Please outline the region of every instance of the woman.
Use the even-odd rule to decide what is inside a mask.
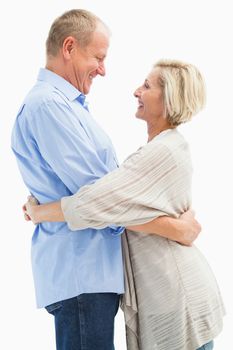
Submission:
[[[78,193],[70,197],[62,198],[61,202],[37,206],[28,202],[25,206],[25,213],[31,217],[34,222],[51,221],[66,221],[71,229],[82,229],[88,227],[100,228],[113,224],[129,227],[133,231],[140,231],[140,225],[162,215],[177,217],[191,206],[191,180],[192,168],[188,146],[182,135],[177,130],[177,125],[191,120],[192,116],[202,109],[205,101],[205,90],[202,77],[198,70],[192,65],[176,61],[163,60],[156,63],[142,86],[137,89],[134,94],[139,104],[135,117],[146,120],[148,132],[148,143],[127,159],[120,168],[105,176],[93,185],[84,186]],[[128,231],[123,237],[126,291],[121,304],[125,314],[127,337],[127,349],[132,350],[196,350],[213,349],[213,340],[222,329],[222,318],[224,314],[224,306],[214,277],[205,259],[195,246],[187,247],[163,237],[145,233]]]

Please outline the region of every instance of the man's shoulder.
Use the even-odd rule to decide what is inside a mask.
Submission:
[[[51,85],[45,82],[37,82],[33,87],[28,93],[23,102],[26,107],[30,109],[35,109],[47,104],[58,103],[64,101],[64,97],[60,91],[55,88]]]
[[[62,105],[66,105],[67,103],[66,98],[59,90],[55,88],[51,85],[45,82],[37,82],[31,89],[26,96],[23,101],[18,111],[17,115],[17,119],[34,119],[38,115],[47,114],[49,109],[53,108],[53,106]]]

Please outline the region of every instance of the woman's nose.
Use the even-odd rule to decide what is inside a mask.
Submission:
[[[140,88],[137,88],[134,93],[134,97],[139,97],[140,93]]]

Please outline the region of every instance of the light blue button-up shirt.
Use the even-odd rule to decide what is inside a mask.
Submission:
[[[25,183],[31,193],[42,203],[53,201],[77,192],[81,186],[92,183],[117,167],[117,161],[113,147],[109,138],[92,117],[85,106],[85,96],[63,78],[46,69],[40,69],[38,81],[26,97],[18,113],[12,134],[12,148],[16,156],[19,168]],[[37,303],[38,307],[43,307],[58,301],[67,299],[83,293],[114,292],[120,294],[124,292],[122,257],[120,232],[124,229],[112,227],[99,230],[93,228],[72,232],[65,223],[44,223],[36,226],[32,239],[32,264]]]

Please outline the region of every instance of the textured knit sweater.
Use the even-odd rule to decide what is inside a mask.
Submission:
[[[125,285],[126,291],[121,303],[125,314],[127,342],[127,350],[195,350],[218,335],[222,328],[222,319],[225,311],[219,290],[214,276],[206,260],[196,246],[187,247],[157,235],[140,232],[133,232],[128,230],[122,236],[125,267]],[[136,225],[147,222],[162,215],[177,217],[191,206],[191,187],[192,167],[188,144],[180,133],[175,129],[170,129],[163,132],[128,158],[119,168],[103,177],[93,185],[84,186],[76,195],[62,198],[62,207],[66,221],[71,229],[82,229],[88,227],[100,228],[113,224],[124,226]]]

